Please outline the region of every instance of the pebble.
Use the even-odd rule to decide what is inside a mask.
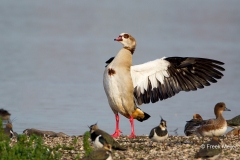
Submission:
[[[202,139],[196,136],[192,137],[180,136],[169,136],[166,142],[166,147],[163,147],[163,144],[161,142],[153,144],[151,147],[149,146],[150,142],[149,138],[146,136],[140,136],[140,138],[133,139],[129,139],[125,136],[120,136],[122,137],[115,139],[121,144],[129,149],[126,151],[121,151],[113,150],[113,159],[120,159],[124,160],[129,159],[144,160],[148,159],[149,160],[154,159],[152,160],[165,159],[194,159],[194,155],[198,152],[202,143]],[[60,148],[57,150],[63,154],[62,160],[69,159],[74,159],[78,157],[82,158],[85,153],[83,146],[83,136],[73,136],[69,137],[43,137],[44,144],[50,147],[55,147],[59,145],[63,145],[71,148]],[[232,159],[234,160],[239,158],[240,148],[240,141],[235,137],[230,137],[221,139],[221,145],[230,146],[231,148],[223,148],[222,154],[217,159]],[[209,141],[210,139],[206,137],[203,143]],[[92,148],[94,148],[91,143],[89,138],[89,142]],[[13,139],[14,144],[16,140]]]

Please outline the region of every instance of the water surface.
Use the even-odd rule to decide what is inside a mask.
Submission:
[[[146,3],[137,1],[121,2],[103,1],[99,2],[81,1],[49,1],[45,0],[39,1],[26,0],[22,1],[1,1],[0,14],[0,108],[5,108],[12,114],[11,119],[16,118],[13,124],[15,132],[21,133],[25,128],[33,128],[63,132],[70,135],[81,135],[88,129],[88,125],[98,122],[99,127],[110,133],[114,132],[115,124],[114,115],[108,104],[102,83],[105,61],[116,55],[122,45],[112,40],[124,31],[133,35],[137,41],[137,48],[134,56],[133,63],[138,64],[166,56],[187,56],[211,58],[225,62],[225,76],[217,83],[199,91],[186,93],[182,92],[172,98],[153,104],[144,105],[140,108],[150,114],[151,118],[143,123],[135,121],[136,135],[148,134],[152,128],[159,124],[159,114],[167,121],[168,130],[178,129],[179,135],[183,135],[183,130],[186,120],[190,119],[195,112],[202,115],[204,119],[214,118],[213,108],[216,103],[223,101],[231,111],[223,114],[227,119],[240,114],[239,105],[240,96],[239,92],[240,70],[240,1],[221,1],[217,0],[209,1],[154,1]],[[121,116],[120,127],[124,134],[130,134],[130,125],[128,119]]]

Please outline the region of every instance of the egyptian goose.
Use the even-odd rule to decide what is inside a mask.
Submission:
[[[121,132],[119,128],[119,113],[130,119],[131,131],[129,138],[135,138],[134,125],[134,119],[141,121],[148,119],[151,116],[141,110],[136,106],[145,103],[155,102],[169,98],[182,91],[190,91],[197,90],[197,88],[203,88],[211,84],[208,82],[216,83],[216,79],[220,79],[224,75],[219,71],[224,71],[225,69],[221,67],[224,63],[216,60],[203,58],[183,57],[166,57],[138,65],[132,65],[132,57],[136,47],[136,41],[130,34],[122,33],[114,40],[121,43],[123,47],[118,53],[115,58],[109,60],[104,72],[103,84],[108,100],[109,104],[115,115],[116,121],[116,128],[115,133],[111,136],[115,137],[119,137]]]

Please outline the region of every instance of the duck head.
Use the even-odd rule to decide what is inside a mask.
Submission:
[[[222,115],[222,112],[225,111],[231,111],[231,110],[227,108],[224,102],[220,102],[216,104],[214,110],[214,114],[215,112],[216,118],[217,118]]]
[[[194,114],[193,117],[193,119],[202,120],[203,120],[201,116],[198,114]]]

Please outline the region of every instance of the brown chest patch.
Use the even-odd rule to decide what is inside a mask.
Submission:
[[[110,68],[108,70],[108,75],[112,76],[117,73],[116,72],[114,69]]]

